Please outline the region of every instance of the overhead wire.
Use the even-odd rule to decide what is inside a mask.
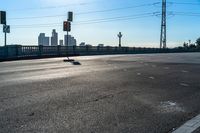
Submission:
[[[155,12],[151,13],[147,13],[139,14],[132,15],[122,16],[109,18],[95,19],[84,21],[80,21],[73,24],[74,25],[92,24],[99,23],[107,22],[118,21],[126,20],[135,19],[149,17],[155,16]],[[25,25],[13,25],[14,27],[12,28],[26,28],[47,27],[58,26],[62,26],[62,24],[58,23],[47,23],[43,24],[39,24]]]
[[[136,5],[123,7],[115,8],[108,9],[102,10],[98,10],[90,11],[75,13],[73,14],[78,15],[90,14],[99,13],[110,12],[114,11],[123,10],[142,7],[148,6],[152,6],[161,3],[159,2],[155,2],[153,3],[146,4]],[[65,14],[59,14],[57,15],[49,15],[41,16],[23,17],[9,18],[10,20],[25,19],[36,19],[43,18],[58,17],[62,17],[67,15]]]
[[[200,5],[200,3],[196,3],[188,2],[166,2],[170,4],[185,5],[195,5],[196,6]]]

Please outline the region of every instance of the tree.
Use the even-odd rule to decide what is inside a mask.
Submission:
[[[184,48],[188,48],[188,43],[184,42],[183,45]]]
[[[197,46],[200,47],[200,36],[196,41]]]

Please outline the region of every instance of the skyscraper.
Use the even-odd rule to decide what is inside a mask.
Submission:
[[[68,35],[68,46],[76,46],[76,42],[77,43],[75,38],[70,35]],[[67,35],[65,35],[64,38],[65,42],[65,46],[67,46]]]
[[[51,46],[57,46],[58,44],[58,34],[54,28],[52,32],[51,42]]]
[[[45,33],[40,33],[39,37],[38,38],[38,45],[49,46],[49,37],[45,37]]]
[[[63,40],[59,40],[59,45],[62,46],[63,46]]]

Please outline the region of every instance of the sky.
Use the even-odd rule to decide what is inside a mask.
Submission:
[[[161,0],[0,0],[0,11],[6,11],[7,15],[7,25],[10,25],[11,29],[9,30],[12,32],[7,35],[7,44],[38,45],[38,35],[43,32],[47,36],[51,36],[52,28],[57,30],[59,39],[63,39],[66,32],[63,32],[63,28],[62,25],[63,21],[67,20],[67,11],[73,11],[74,15],[74,20],[72,23],[72,31],[69,33],[77,39],[77,45],[84,41],[87,44],[95,45],[102,44],[112,46],[118,46],[118,39],[117,34],[121,31],[123,35],[122,40],[122,46],[137,47],[159,47],[161,22]],[[199,36],[200,38],[200,0],[167,0],[167,47],[174,47],[181,46],[184,42],[188,42],[189,39],[194,43]],[[4,46],[4,35],[2,31],[3,27],[4,26],[0,25],[0,46]]]

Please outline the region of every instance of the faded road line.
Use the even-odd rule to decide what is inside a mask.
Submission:
[[[192,133],[193,132],[200,127],[200,115],[197,116],[187,122],[179,128],[173,132],[171,133]]]
[[[181,86],[188,87],[189,85],[184,83],[180,83]]]

